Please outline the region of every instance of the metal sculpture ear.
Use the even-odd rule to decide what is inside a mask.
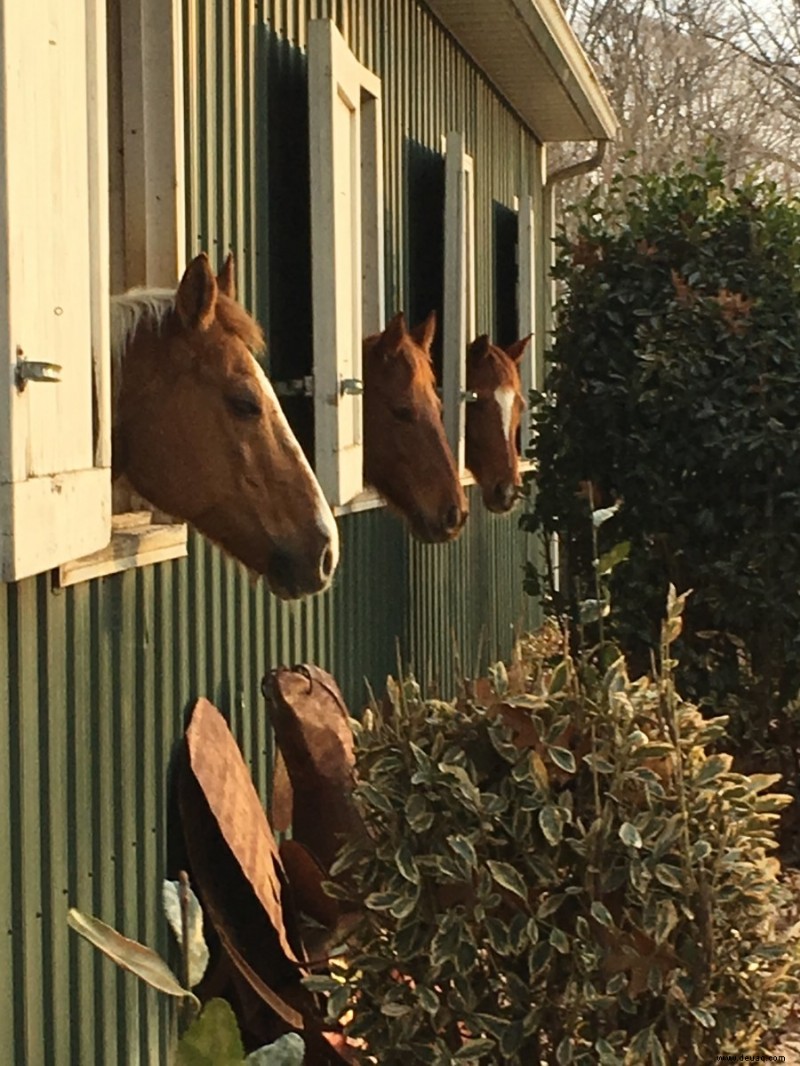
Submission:
[[[210,326],[215,317],[218,288],[216,279],[211,269],[207,254],[203,252],[192,260],[186,269],[177,290],[175,305],[179,317],[186,328],[204,330]]]
[[[489,352],[491,346],[488,334],[482,334],[473,341],[469,348],[468,353],[470,358],[477,361],[485,357]]]
[[[218,291],[233,301],[236,299],[236,276],[235,259],[232,251],[227,256],[217,278]]]
[[[429,355],[436,330],[437,322],[436,310],[432,310],[421,324],[420,323],[412,329],[410,334],[413,340]]]
[[[532,333],[518,340],[504,350],[506,353],[514,362],[519,363],[524,352],[528,344],[532,337]]]

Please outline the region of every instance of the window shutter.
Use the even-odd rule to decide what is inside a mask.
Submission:
[[[0,357],[6,364],[5,386],[0,389],[0,578],[17,580],[106,545],[110,536],[110,442],[108,364],[108,175],[106,117],[105,10],[102,0],[43,0],[36,4],[5,0],[0,9],[0,301]],[[58,364],[60,373],[34,364]],[[59,381],[36,380],[48,373]]]
[[[466,153],[464,134],[451,131],[446,141],[445,180],[445,239],[444,262],[443,351],[443,397],[445,430],[459,470],[463,470],[465,454],[465,414],[466,358],[467,346],[475,338],[475,276],[474,243],[475,220],[473,166],[472,158]]]
[[[362,339],[384,326],[382,145],[380,80],[356,60],[331,20],[313,20],[309,25],[309,115],[311,158],[312,282],[316,474],[331,504],[344,505],[362,491]]]

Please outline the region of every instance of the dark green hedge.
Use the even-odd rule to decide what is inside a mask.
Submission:
[[[559,238],[555,275],[563,286],[544,394],[534,394],[538,488],[525,528],[562,535],[562,590],[558,608],[577,617],[579,603],[594,592],[589,510],[622,499],[621,509],[598,529],[601,552],[622,541],[630,542],[629,559],[609,578],[613,607],[605,626],[645,670],[655,647],[665,590],[671,581],[681,590],[692,588],[682,648],[682,686],[689,696],[747,705],[751,736],[763,737],[776,712],[797,696],[800,673],[800,210],[770,183],[754,179],[732,189],[725,186],[723,165],[712,153],[693,169],[679,166],[670,174],[620,178],[575,206]],[[529,574],[530,591],[539,591],[538,578]]]

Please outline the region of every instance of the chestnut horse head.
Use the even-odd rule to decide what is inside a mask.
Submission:
[[[126,475],[136,491],[157,507],[195,526],[258,575],[264,575],[271,589],[282,598],[294,598],[326,588],[338,562],[338,533],[332,513],[267,379],[253,354],[265,346],[260,328],[236,300],[233,259],[229,256],[218,278],[214,276],[204,252],[189,263],[177,290],[137,290],[111,299],[114,409],[113,474]]]
[[[491,512],[504,513],[513,507],[520,489],[518,432],[521,414],[525,407],[519,371],[519,362],[531,335],[517,341],[505,350],[491,344],[487,334],[476,339],[468,349],[467,362],[467,390],[476,394],[477,399],[466,407],[466,463],[481,489],[485,505]]]
[[[467,517],[467,503],[444,431],[430,353],[436,325],[433,312],[416,330],[408,332],[403,314],[399,312],[381,333],[364,340],[363,361],[364,393],[364,479],[407,519],[412,533],[423,542],[442,542],[452,540],[458,535]]]

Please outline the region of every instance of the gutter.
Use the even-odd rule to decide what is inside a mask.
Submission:
[[[609,141],[604,139],[598,141],[594,153],[589,157],[558,169],[547,176],[544,187],[544,197],[552,197],[556,185],[568,179],[582,175],[600,166],[605,156]]]

